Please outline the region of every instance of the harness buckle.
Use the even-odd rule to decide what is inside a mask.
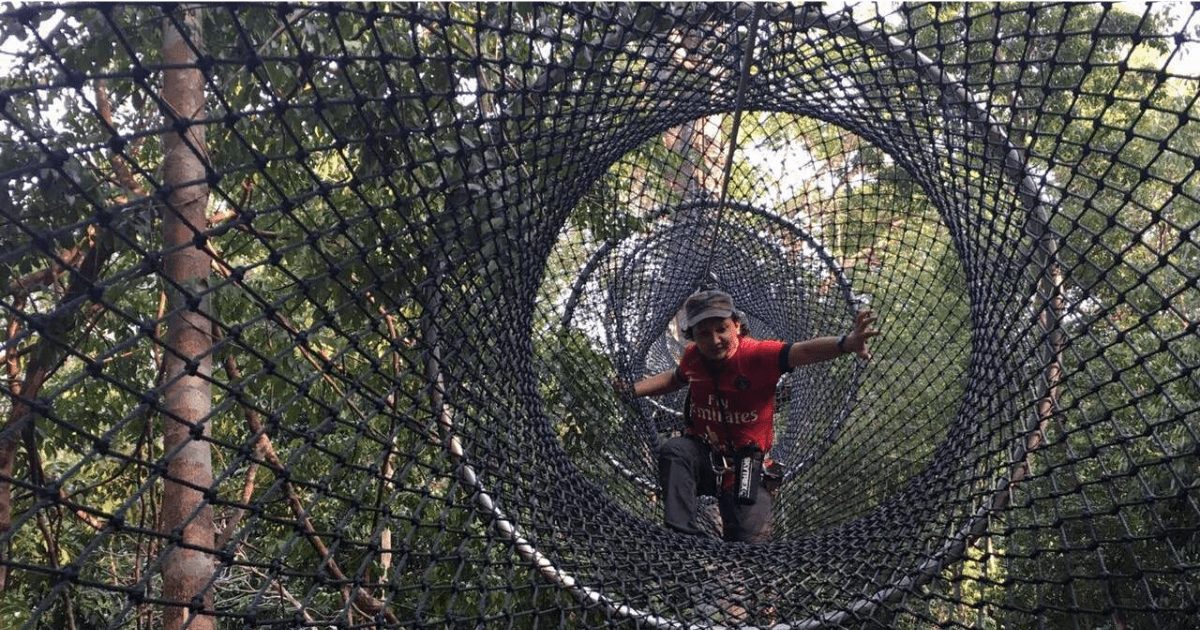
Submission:
[[[709,454],[710,464],[715,475],[720,479],[726,473],[732,470],[730,463],[724,454],[720,453],[715,448],[709,448]]]

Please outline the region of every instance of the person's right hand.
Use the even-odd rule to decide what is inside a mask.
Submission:
[[[636,398],[635,394],[633,384],[620,379],[621,378],[612,378],[611,384],[615,394],[620,398],[625,400]]]

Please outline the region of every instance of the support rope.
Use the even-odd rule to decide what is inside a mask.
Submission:
[[[744,111],[746,91],[754,61],[754,54],[758,30],[763,10],[763,4],[754,4],[754,12],[744,41],[744,53],[741,60],[733,118],[729,141],[729,146],[724,163],[716,218],[714,222],[713,235],[710,240],[710,254],[706,260],[702,278],[707,280],[711,273],[712,261],[717,249],[717,235],[721,229],[725,206],[727,202],[735,155],[738,149],[738,136]]]

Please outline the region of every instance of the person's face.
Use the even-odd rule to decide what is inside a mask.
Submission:
[[[738,330],[738,323],[731,318],[722,318],[714,317],[700,321],[694,326],[692,332],[693,340],[702,356],[711,360],[722,360],[730,357],[738,346],[739,341]]]

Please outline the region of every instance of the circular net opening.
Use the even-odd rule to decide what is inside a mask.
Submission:
[[[639,400],[634,410],[608,400],[592,402],[614,373],[627,380],[674,368],[685,344],[676,317],[683,300],[701,285],[726,290],[745,314],[753,337],[798,340],[848,331],[857,308],[872,306],[888,324],[888,335],[877,342],[880,359],[870,367],[850,361],[821,363],[789,373],[778,386],[775,457],[785,466],[788,481],[781,489],[775,536],[786,540],[854,519],[886,499],[926,465],[962,405],[969,348],[967,294],[962,266],[944,224],[915,181],[884,153],[850,133],[797,115],[748,112],[742,120],[743,142],[734,154],[735,162],[749,165],[731,183],[727,203],[719,204],[720,190],[703,191],[687,169],[720,171],[727,152],[719,150],[731,116],[715,116],[666,131],[617,161],[588,194],[602,200],[575,210],[552,253],[540,303],[555,304],[566,345],[548,347],[541,378],[546,383],[589,381],[590,395],[567,387],[551,394],[548,409],[578,467],[605,485],[631,485],[632,511],[655,513],[657,467],[652,454],[662,441],[682,429],[684,392]],[[678,142],[691,135],[697,153],[715,156],[711,164],[681,161]],[[599,353],[613,362],[613,370],[596,373],[570,366]],[[613,420],[605,422],[586,416],[599,405]],[[922,265],[895,264],[919,251]],[[575,277],[568,288],[561,277]],[[614,220],[611,208],[623,209]]]

